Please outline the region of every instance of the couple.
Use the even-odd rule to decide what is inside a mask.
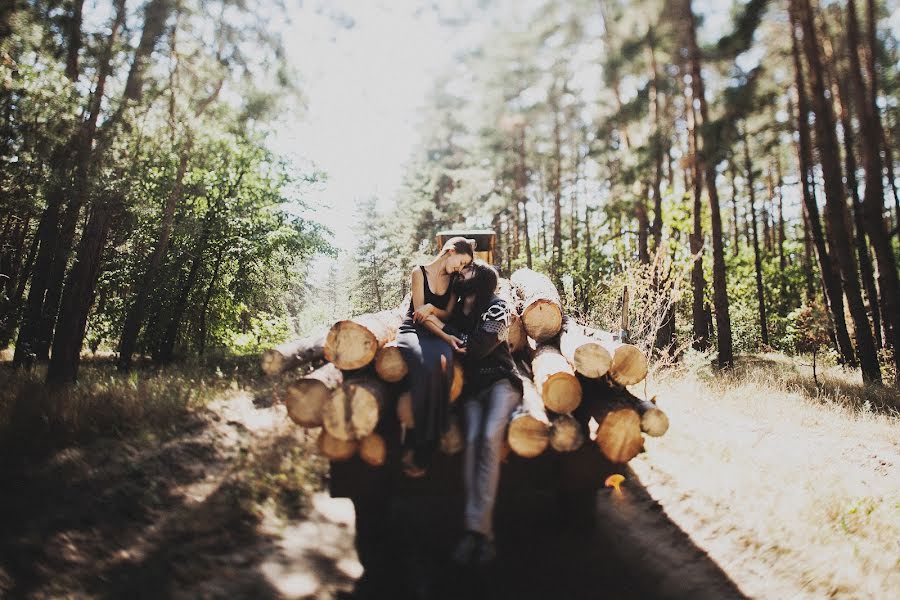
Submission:
[[[511,309],[506,302],[495,295],[498,282],[498,272],[486,262],[474,259],[474,241],[458,237],[449,239],[435,260],[412,271],[411,278],[412,300],[406,317],[399,331],[397,343],[409,366],[408,382],[413,403],[414,428],[404,438],[403,470],[410,477],[423,477],[448,423],[450,385],[452,381],[454,359],[463,362],[466,383],[461,398],[466,436],[463,472],[465,495],[464,524],[465,532],[453,553],[453,559],[462,564],[485,564],[495,556],[492,519],[499,479],[501,451],[509,417],[522,400],[522,385],[506,341]]]

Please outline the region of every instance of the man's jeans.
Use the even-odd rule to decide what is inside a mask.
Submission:
[[[493,539],[493,511],[497,493],[500,471],[500,454],[510,416],[522,399],[521,393],[506,379],[502,379],[466,401],[464,406],[465,416],[466,440],[463,469],[463,474],[466,498],[464,516],[464,525],[467,530],[478,532]]]

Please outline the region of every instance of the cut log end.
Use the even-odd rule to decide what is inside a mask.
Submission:
[[[621,385],[633,385],[643,381],[646,377],[648,370],[648,364],[646,356],[635,346],[628,344],[622,344],[615,349],[612,361],[609,370],[609,375],[612,380]]]
[[[373,432],[377,424],[385,394],[384,385],[372,380],[365,379],[346,382],[331,395],[323,409],[323,426],[334,437],[344,440],[360,439]]]
[[[559,333],[562,323],[562,313],[558,304],[550,300],[536,300],[526,307],[522,316],[522,321],[527,334],[538,342],[543,342],[553,337]]]
[[[607,373],[612,363],[612,357],[607,349],[598,343],[592,342],[588,342],[579,346],[573,353],[573,365],[576,371],[586,377],[591,378],[599,378]]]
[[[659,437],[665,434],[669,427],[669,420],[665,412],[658,408],[653,407],[645,411],[641,417],[641,430],[648,435],[655,437]]]
[[[380,378],[385,381],[393,383],[401,381],[408,374],[408,366],[403,356],[395,342],[391,342],[377,351],[375,358],[375,369]]]
[[[526,413],[514,415],[510,422],[507,437],[508,444],[513,452],[522,457],[531,458],[540,455],[548,446],[550,439],[550,427],[546,422]]]
[[[325,358],[342,370],[353,370],[362,368],[373,360],[378,350],[378,341],[376,337],[368,328],[353,321],[347,320],[336,322],[329,331],[327,336],[324,350]]]
[[[289,385],[286,390],[285,401],[289,417],[298,425],[309,428],[321,426],[323,407],[331,392],[318,382],[306,380],[300,380]]]
[[[570,415],[558,415],[553,421],[550,430],[550,444],[552,448],[558,452],[569,452],[574,451],[581,447],[584,442],[584,434],[580,424],[575,418]]]
[[[603,454],[613,463],[624,464],[639,454],[643,448],[643,439],[641,433],[641,420],[636,410],[629,408],[621,408],[608,413],[599,424],[596,436],[596,442]]]
[[[451,414],[447,431],[443,434],[440,440],[440,449],[444,454],[453,455],[462,451],[465,446],[465,440],[459,417],[455,414]]]
[[[456,402],[462,393],[464,385],[464,368],[461,362],[457,360],[453,364],[453,377],[449,393],[449,401],[451,404]]]
[[[331,460],[338,461],[346,460],[352,457],[356,451],[358,446],[357,442],[353,440],[343,440],[336,438],[323,429],[320,433],[317,442],[319,451],[322,455]]]
[[[542,387],[542,396],[545,406],[550,410],[557,413],[569,413],[576,409],[582,400],[582,388],[576,377],[570,373],[558,372],[546,377]]]
[[[359,442],[359,454],[361,459],[368,464],[378,467],[385,463],[387,455],[387,446],[384,438],[380,435],[376,433],[372,433],[362,438]]]

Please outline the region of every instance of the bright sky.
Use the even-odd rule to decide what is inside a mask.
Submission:
[[[441,24],[434,10],[418,8],[430,4],[419,0],[320,0],[305,2],[290,10],[290,22],[286,27],[285,40],[289,59],[300,75],[302,89],[307,98],[307,111],[298,111],[298,120],[281,129],[270,145],[278,152],[287,154],[302,164],[311,162],[328,174],[328,181],[306,198],[315,209],[315,218],[333,230],[335,244],[344,250],[353,248],[354,209],[359,200],[375,194],[387,205],[400,185],[405,164],[417,142],[421,108],[436,77],[450,65],[457,51],[478,41],[483,27],[470,24],[463,29]],[[452,14],[472,2],[441,2],[442,15]]]

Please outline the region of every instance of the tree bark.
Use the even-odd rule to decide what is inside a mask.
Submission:
[[[297,424],[304,427],[318,427],[322,425],[323,408],[330,397],[343,384],[343,373],[331,363],[326,363],[325,365],[302,378],[288,385],[285,392],[285,402],[289,417]]]
[[[562,323],[562,307],[560,297],[555,285],[547,276],[528,269],[520,269],[511,275],[510,280],[521,292],[523,296],[522,322],[528,335],[538,342],[543,342],[555,336],[559,333]]]
[[[67,28],[68,43],[67,47],[66,68],[65,72],[67,77],[72,81],[77,81],[79,73],[79,54],[82,44],[82,40],[81,29],[84,0],[73,0],[72,12],[68,19]]]
[[[845,294],[856,331],[857,351],[864,380],[868,382],[881,382],[881,374],[871,330],[862,300],[856,261],[848,243],[851,233],[848,228],[849,216],[845,200],[845,192],[841,178],[841,169],[834,125],[835,121],[826,92],[823,68],[817,39],[813,13],[808,0],[792,0],[792,6],[802,9],[798,13],[803,32],[803,45],[809,69],[812,92],[811,102],[815,118],[816,142],[823,174],[826,199],[825,214],[828,225],[828,239],[840,271]]]
[[[703,266],[703,256],[704,248],[702,222],[702,175],[698,154],[699,133],[695,110],[690,99],[685,100],[689,104],[690,128],[689,143],[691,147],[691,185],[693,192],[693,200],[692,213],[693,229],[689,239],[690,252],[693,257],[693,262],[691,274],[692,298],[693,348],[700,351],[707,350],[709,342],[709,331],[704,309],[705,297],[705,282]]]
[[[869,304],[876,347],[883,347],[881,332],[882,327],[878,293],[875,280],[872,262],[866,241],[863,208],[859,193],[859,186],[857,178],[857,165],[855,157],[855,141],[852,126],[852,105],[843,79],[835,73],[832,78],[836,85],[840,112],[839,116],[842,129],[844,145],[844,160],[847,185],[852,201],[852,214],[856,237],[856,248],[864,290]]]
[[[858,365],[844,315],[844,304],[839,272],[837,266],[828,253],[822,227],[818,204],[815,197],[812,176],[812,143],[808,124],[809,118],[809,110],[804,73],[801,62],[798,36],[797,8],[792,5],[789,10],[792,39],[792,57],[795,74],[795,84],[797,96],[797,121],[798,141],[797,150],[799,167],[801,191],[807,227],[815,248],[823,284],[825,304],[830,310],[838,349],[844,363],[851,366]]]
[[[753,169],[749,149],[749,141],[745,131],[743,135],[744,149],[744,158],[748,189],[753,243],[756,287],[762,344],[769,345],[765,298],[762,276],[762,266],[757,229],[755,202],[755,185]]]
[[[306,363],[324,360],[324,353],[325,333],[318,333],[311,336],[294,340],[265,351],[261,358],[261,368],[266,375],[277,375]]]
[[[871,95],[867,100],[866,88],[859,59],[860,38],[856,12],[855,0],[848,0],[847,12],[848,16],[847,30],[850,59],[850,79],[857,105],[861,107],[859,117],[862,135],[869,143],[860,144],[866,181],[863,203],[863,214],[866,230],[873,247],[878,267],[878,279],[886,340],[894,349],[895,369],[895,387],[900,388],[900,336],[900,280],[898,276],[896,259],[883,215],[884,196],[882,164],[879,149],[882,131],[876,99],[877,82],[873,55],[868,64],[869,68]],[[870,15],[870,30],[874,28],[874,15]],[[870,43],[874,44],[874,29],[870,34]]]
[[[732,367],[733,359],[732,336],[727,287],[721,214],[716,182],[716,164],[712,158],[713,152],[711,140],[700,138],[701,145],[696,153],[698,163],[697,170],[705,170],[704,176],[710,208],[713,252],[713,296],[715,308],[718,363],[720,368]],[[688,48],[690,60],[693,97],[699,101],[701,126],[710,123],[701,66],[701,57],[696,38],[696,22],[692,7],[691,0],[687,0],[687,15],[689,19],[688,36]]]

